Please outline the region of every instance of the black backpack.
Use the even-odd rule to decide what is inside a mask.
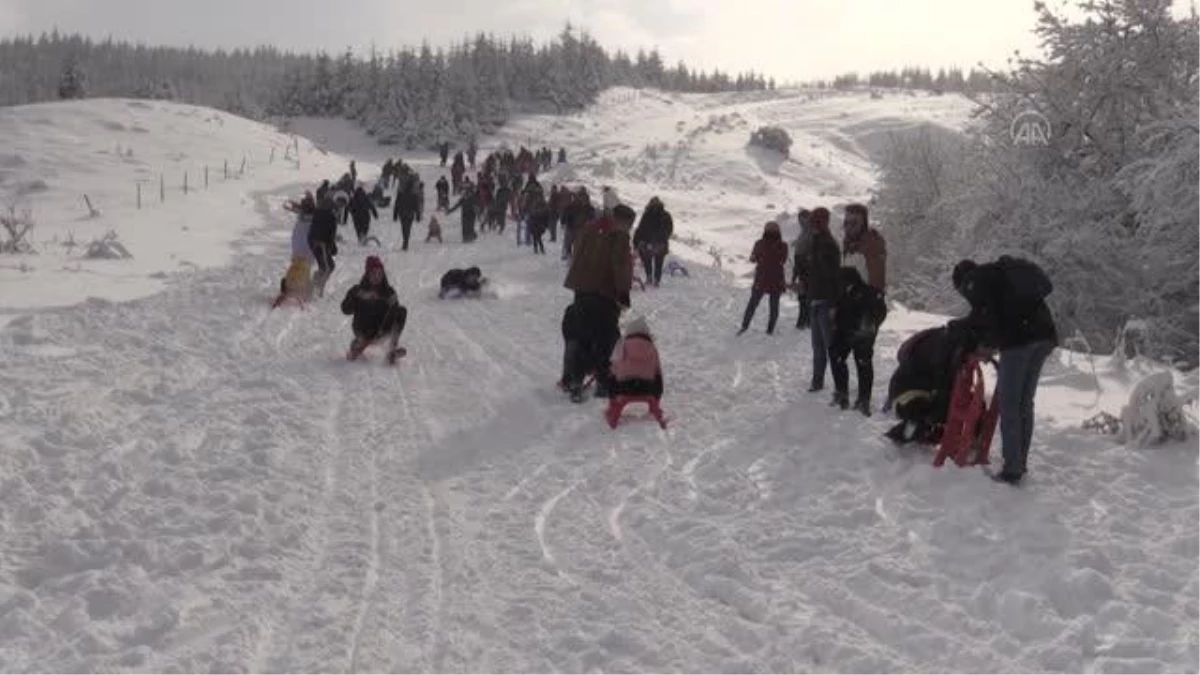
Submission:
[[[1029,260],[1008,256],[1001,256],[997,261],[998,267],[1003,271],[1008,295],[1023,304],[1030,304],[1042,301],[1053,291],[1053,284],[1042,268]]]

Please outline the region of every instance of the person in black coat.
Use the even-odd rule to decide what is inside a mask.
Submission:
[[[341,305],[342,313],[353,316],[352,325],[354,336],[348,355],[349,360],[357,359],[369,345],[386,337],[389,341],[388,362],[394,362],[398,355],[398,341],[407,321],[407,309],[399,303],[396,291],[391,287],[381,260],[373,255],[367,258],[363,277],[358,284],[349,289]]]
[[[841,254],[838,246],[829,229],[830,212],[825,207],[813,209],[809,222],[814,236],[808,260],[808,295],[811,302],[811,334],[813,373],[809,392],[822,391],[824,385],[829,349],[833,342],[833,331],[832,312],[840,294],[840,280]]]
[[[847,359],[852,352],[855,360],[858,385],[858,393],[854,408],[866,416],[871,414],[871,395],[873,383],[873,353],[875,334],[887,313],[886,305],[866,283],[855,267],[843,267],[839,270],[840,292],[835,306],[833,340],[829,348],[830,364],[835,386],[832,404],[840,407],[844,410],[849,408]]]
[[[420,209],[420,197],[417,191],[417,180],[413,177],[409,177],[401,187],[396,197],[393,213],[393,221],[399,220],[401,224],[403,243],[401,249],[407,251],[414,221]]]
[[[656,286],[660,286],[664,262],[668,252],[670,239],[673,233],[673,220],[671,215],[665,208],[661,200],[655,195],[648,203],[633,236],[633,243],[638,252],[643,264],[647,283],[651,282]]]
[[[373,218],[378,218],[378,214],[373,202],[362,186],[358,186],[355,190],[347,209],[352,220],[359,243],[363,243],[369,232],[370,225]]]
[[[318,270],[313,279],[313,291],[317,298],[323,296],[324,287],[335,268],[334,258],[338,252],[336,243],[338,223],[333,204],[329,196],[317,200],[308,235],[308,245],[317,262]]]
[[[1025,473],[1034,424],[1034,400],[1042,367],[1058,343],[1057,328],[1045,299],[1053,291],[1053,285],[1042,269],[1033,263],[1022,259],[1003,256],[996,261],[980,265],[970,260],[961,261],[953,270],[953,285],[972,307],[969,316],[953,323],[970,334],[981,350],[987,353],[999,352],[998,380],[999,416],[1004,462],[1003,470],[994,477],[998,480],[1012,484],[1020,483]]]
[[[448,295],[453,294],[457,296],[477,296],[486,282],[482,275],[481,270],[477,267],[471,267],[466,269],[452,269],[446,272],[441,279],[440,284],[439,298],[444,298]]]
[[[545,254],[545,248],[542,238],[549,227],[551,213],[548,205],[540,193],[533,197],[527,217],[528,234],[531,240],[534,254]]]
[[[475,224],[480,204],[478,192],[469,181],[465,181],[462,196],[446,213],[452,213],[456,210],[462,208],[462,237],[464,243],[473,242],[477,237],[475,230]]]
[[[936,443],[940,441],[948,413],[950,397],[957,373],[967,354],[975,349],[967,334],[953,322],[946,325],[923,330],[908,338],[900,347],[897,354],[897,367],[890,380],[885,410],[892,409],[900,421],[884,435],[897,443],[917,442],[922,443]]]
[[[445,176],[443,174],[435,184],[435,188],[437,195],[437,208],[444,210],[449,208],[450,185]]]

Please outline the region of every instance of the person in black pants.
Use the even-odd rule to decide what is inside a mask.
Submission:
[[[633,244],[638,251],[644,266],[646,282],[658,287],[661,282],[663,267],[668,251],[670,239],[673,233],[673,218],[656,195],[649,202],[634,233]]]
[[[401,224],[403,242],[402,250],[408,250],[413,223],[420,208],[420,197],[417,193],[416,178],[409,177],[396,197],[393,213],[393,220],[399,220]]]
[[[308,236],[309,247],[317,261],[318,270],[313,279],[313,292],[316,297],[322,297],[325,285],[335,268],[334,257],[337,253],[336,238],[338,224],[332,201],[327,195],[319,200],[313,214]]]
[[[356,188],[347,208],[359,242],[363,243],[368,235],[371,222],[373,218],[378,218],[378,213],[373,202],[361,186]]]
[[[450,188],[449,183],[443,174],[435,184],[437,196],[437,209],[444,210],[449,209],[449,198]]]
[[[853,354],[857,372],[858,392],[854,408],[866,416],[871,416],[871,398],[873,382],[873,353],[876,334],[887,314],[886,303],[864,280],[855,267],[843,267],[839,270],[840,294],[835,306],[833,339],[829,348],[830,364],[835,386],[835,390],[831,404],[844,410],[850,407],[848,392],[848,357]]]
[[[770,309],[767,333],[773,334],[778,317],[780,297],[784,290],[784,270],[787,259],[787,245],[783,241],[778,224],[772,221],[765,224],[763,237],[754,245],[750,260],[756,264],[755,276],[750,299],[743,316],[742,326],[738,332],[739,336],[748,329],[758,306],[763,296],[768,296]]]
[[[405,327],[407,318],[407,309],[399,303],[397,294],[388,281],[382,261],[376,256],[367,257],[363,278],[348,291],[341,305],[342,313],[353,316],[352,325],[354,336],[347,357],[351,360],[356,360],[369,345],[383,339],[388,339],[388,362],[393,363],[404,353],[398,346],[399,338]]]

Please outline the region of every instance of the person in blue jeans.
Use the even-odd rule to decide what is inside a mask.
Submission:
[[[813,210],[809,218],[809,225],[812,235],[812,241],[807,254],[808,277],[804,287],[811,305],[811,336],[813,371],[809,392],[823,391],[829,356],[829,350],[833,343],[834,331],[833,311],[840,296],[840,279],[841,255],[837,242],[829,231],[830,213],[824,206]]]
[[[971,260],[962,260],[953,270],[954,287],[970,303],[971,311],[967,318],[954,321],[967,328],[977,351],[999,352],[998,399],[1004,469],[993,476],[995,480],[1015,485],[1021,481],[1027,470],[1027,460],[1035,421],[1034,400],[1043,365],[1058,343],[1057,328],[1045,299],[1053,290],[1052,284],[1042,269],[1032,262],[1002,255],[997,261],[980,265]]]

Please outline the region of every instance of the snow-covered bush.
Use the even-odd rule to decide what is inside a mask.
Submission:
[[[787,131],[780,127],[767,125],[760,127],[751,134],[749,145],[777,151],[785,157],[789,157],[793,141]]]
[[[133,257],[119,240],[117,233],[111,230],[102,237],[92,241],[89,245],[84,257],[90,259],[125,259]]]
[[[6,210],[0,214],[0,227],[4,228],[0,236],[0,253],[34,253],[34,248],[27,238],[35,225],[31,210],[24,208],[19,211],[16,203],[8,205]]]
[[[1173,377],[1170,371],[1162,371],[1145,378],[1135,387],[1128,404],[1123,409],[1121,415],[1122,440],[1131,446],[1144,448],[1159,445],[1165,442],[1180,442],[1196,436],[1196,425],[1189,417],[1175,391]]]
[[[1020,60],[1012,73],[995,76],[1001,93],[978,98],[977,124],[959,150],[948,158],[933,155],[935,170],[922,160],[928,154],[915,147],[884,157],[876,220],[886,227],[898,294],[923,295],[934,311],[955,311],[961,304],[947,281],[950,267],[962,256],[988,261],[1006,252],[1039,262],[1052,275],[1056,291],[1048,298],[1062,333],[1082,332],[1099,353],[1111,350],[1120,328],[1135,316],[1145,321],[1145,355],[1194,365],[1200,352],[1200,207],[1198,71],[1198,19],[1174,19],[1162,0],[1130,0],[1119,3],[1086,3],[1082,22],[1067,19],[1040,3],[1038,34],[1046,48],[1045,61]],[[1014,138],[1013,124],[1032,110],[1042,116],[1049,136],[1034,146]]]

